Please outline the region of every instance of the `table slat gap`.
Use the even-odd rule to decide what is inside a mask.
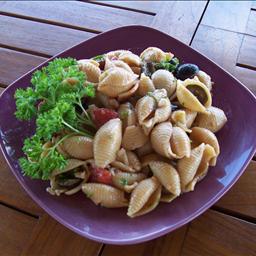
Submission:
[[[148,1],[142,0],[144,1],[107,1],[107,4],[111,4],[116,6],[121,7],[133,9],[139,10],[148,13],[156,14],[158,12],[160,5],[161,7],[162,2],[156,1]],[[94,2],[99,2],[106,3],[106,1],[96,1]]]
[[[2,48],[15,51],[17,52],[33,55],[39,57],[46,58],[50,58],[53,56],[48,54],[47,54],[31,50],[18,47],[14,46],[12,46],[0,43],[0,48]]]
[[[210,0],[207,0],[207,2],[202,13],[197,25],[193,34],[189,43],[190,47],[192,43],[194,38],[201,23],[205,13],[209,4]]]
[[[73,29],[81,31],[88,32],[96,34],[102,33],[102,31],[100,31],[84,27],[73,25],[61,22],[50,20],[43,19],[30,16],[15,13],[0,11],[0,15],[17,18],[21,19],[28,20],[35,22],[47,24],[61,27]]]
[[[213,256],[220,255],[218,256],[243,255],[255,255],[256,251],[255,243],[256,241],[256,225],[251,223],[246,222],[228,215],[223,214],[212,210],[209,210],[191,222],[189,231],[188,231],[182,251],[181,256]]]
[[[25,49],[25,50],[33,53],[37,52],[48,56],[50,55],[54,55],[81,42],[90,38],[96,34],[83,31],[76,30],[53,25],[36,22],[12,17],[0,15],[0,24],[6,24],[3,26],[1,26],[0,35],[0,45],[9,45],[15,49]]]
[[[121,3],[117,1],[116,2],[110,1],[111,3],[104,1],[93,1],[81,0],[77,0],[80,2],[84,2],[92,4],[100,5],[114,8],[121,9],[125,10],[130,11],[141,13],[153,16],[157,15],[156,14],[155,12],[146,11],[146,10],[137,9],[125,6],[119,5],[115,5]],[[135,6],[136,6],[136,2],[131,3]],[[126,2],[128,1],[123,1]],[[148,4],[150,4],[149,2]]]
[[[16,211],[20,213],[31,217],[37,219],[39,218],[39,216],[35,214],[31,213],[27,211],[14,206],[0,200],[0,205],[1,205]]]
[[[21,76],[40,64],[46,60],[48,59],[46,58],[40,57],[26,53],[24,53],[17,51],[4,48],[0,48],[0,59],[5,61],[0,61],[0,68],[1,72],[0,79],[0,86],[2,87],[6,87]],[[15,72],[13,72],[14,67],[15,68]]]
[[[39,2],[27,1],[20,2],[14,1],[4,2],[0,2],[0,10],[4,12],[13,13],[20,15],[23,15],[39,19],[61,23],[84,28],[96,31],[104,31],[122,26],[138,24],[136,25],[150,25],[154,17],[153,16],[135,12],[98,5],[87,3],[89,2],[69,1],[62,1],[64,2],[56,1],[37,1]]]
[[[210,209],[219,213],[230,216],[234,218],[239,219],[246,222],[254,224],[256,224],[256,218],[239,212],[231,210],[231,209],[226,208],[216,205],[215,205],[210,208]]]
[[[1,218],[0,225],[0,254],[4,256],[19,256],[22,250],[29,240],[32,232],[38,221],[38,220],[29,216],[20,213],[14,210],[4,206],[0,204],[0,220]]]
[[[247,64],[239,63],[240,62],[236,63],[236,66],[243,68],[252,70],[256,71],[256,67],[255,66],[251,66]]]

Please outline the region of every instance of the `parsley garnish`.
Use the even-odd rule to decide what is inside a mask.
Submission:
[[[54,169],[60,169],[64,168],[67,162],[64,158],[57,150],[57,146],[69,136],[77,134],[89,137],[93,137],[93,131],[94,125],[90,116],[84,108],[82,104],[82,97],[95,97],[95,89],[93,85],[86,83],[86,77],[84,72],[80,71],[76,60],[71,58],[57,58],[49,63],[49,65],[37,71],[32,75],[31,86],[25,89],[17,89],[15,94],[16,106],[17,109],[15,113],[18,120],[29,120],[36,117],[36,133],[30,138],[25,139],[24,143],[23,150],[27,157],[23,157],[19,161],[24,174],[33,178],[48,179]],[[49,148],[42,147],[46,142],[51,140],[55,134],[67,134]],[[93,128],[89,131],[84,127],[89,126]],[[77,111],[77,107],[81,109],[82,114]]]

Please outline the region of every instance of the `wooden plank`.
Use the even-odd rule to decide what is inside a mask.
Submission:
[[[157,13],[162,3],[157,1],[106,1],[93,1],[91,2],[101,3],[105,5],[109,5],[117,7],[129,8],[130,9],[137,10],[145,12],[153,13]]]
[[[247,168],[245,172],[227,194],[218,201],[216,205],[224,209],[227,209],[237,213],[252,217],[256,219],[256,187],[253,181],[255,181],[256,179],[256,162],[252,160],[250,164]]]
[[[103,31],[122,26],[134,24],[143,25],[149,25],[153,18],[151,15],[124,10],[103,6],[83,2],[61,1],[24,1],[20,2],[12,1],[0,2],[0,11],[10,13],[17,15],[23,15],[29,17],[34,17],[37,19],[41,19],[53,22],[57,22],[63,25],[71,25],[97,31]]]
[[[256,36],[256,8],[255,10],[251,10],[248,20],[246,30],[246,34],[253,35],[251,36]]]
[[[251,223],[240,220],[227,215],[222,214],[214,211],[208,211],[191,223],[185,240],[181,256],[217,256],[231,256],[229,255],[238,256],[251,256],[256,255],[256,225]]]
[[[234,72],[234,74],[238,80],[239,80],[245,85],[256,95],[256,83],[255,85],[256,78],[256,74],[255,70],[251,70],[246,68],[236,66]]]
[[[256,69],[256,60],[255,56],[256,52],[256,37],[245,35],[241,46],[237,62],[251,67]],[[256,28],[256,24],[255,22],[255,26]]]
[[[189,44],[197,26],[205,7],[207,3],[206,1],[190,1],[186,2],[180,1],[170,2],[166,1],[161,3],[161,7],[157,13],[153,21],[152,26],[155,28],[163,31],[187,44]]]
[[[41,63],[46,60],[46,58],[40,57],[11,50],[2,48],[0,48],[0,84],[3,85],[8,85],[15,80],[33,68]]]
[[[122,246],[106,245],[101,255],[102,256],[120,256],[118,255],[127,256],[144,256],[148,255],[153,256],[167,256],[165,255],[179,256],[182,248],[183,243],[188,227],[189,226],[185,226],[167,235],[151,241],[134,245]],[[122,254],[119,253],[122,252]]]
[[[57,255],[66,256],[78,256],[82,255],[91,256],[97,256],[101,250],[102,244],[86,239],[80,236],[69,230],[62,225],[58,223],[50,217],[48,215],[44,215],[39,221],[38,225],[36,226],[31,238],[29,242],[24,249],[21,254],[23,256],[42,255],[53,256]]]
[[[210,1],[201,23],[201,24],[210,26],[216,28],[224,29],[236,32],[244,33],[246,29],[247,20],[250,12],[251,5],[251,1]]]
[[[48,55],[52,55],[56,54],[61,51],[93,36],[94,34],[86,32],[76,30],[32,21],[10,17],[0,15],[0,22],[1,26],[0,33],[0,46],[2,45],[11,46],[12,48],[25,49],[26,51],[35,52]]]
[[[16,179],[11,172],[1,152],[0,154],[0,174],[1,172],[0,179],[0,202],[13,206],[17,208],[35,215],[40,215],[44,213],[44,211],[38,206],[33,202],[17,181]]]
[[[34,218],[21,213],[17,211],[11,209],[0,204],[0,220],[1,218],[0,225],[0,254],[4,256],[5,255],[14,256],[19,255],[24,246],[28,242],[31,233],[38,220]]]
[[[217,63],[228,71],[232,74],[239,80],[247,86],[250,90],[256,94],[256,86],[255,81],[256,77],[256,73],[255,71],[242,68],[236,66],[236,62],[241,44],[242,43],[243,35],[239,33],[208,27],[209,26],[200,25],[194,38],[192,43],[192,47],[193,47]]]

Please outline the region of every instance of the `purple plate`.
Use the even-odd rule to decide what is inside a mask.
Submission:
[[[213,105],[222,108],[228,117],[228,122],[222,130],[217,134],[220,144],[221,152],[216,166],[210,170],[206,178],[196,186],[195,191],[181,196],[170,204],[161,203],[154,211],[146,215],[133,219],[127,218],[126,209],[108,209],[96,206],[81,193],[73,196],[65,196],[55,197],[48,194],[45,190],[48,184],[47,182],[37,181],[22,176],[17,160],[22,154],[22,143],[25,137],[33,133],[33,123],[29,124],[16,120],[14,115],[15,107],[13,96],[16,88],[29,86],[31,75],[35,69],[26,74],[7,88],[3,93],[0,99],[0,115],[1,147],[5,157],[14,175],[30,196],[49,214],[58,221],[75,232],[85,237],[101,242],[113,244],[134,244],[155,238],[170,232],[189,222],[205,211],[230,189],[243,172],[255,152],[256,144],[255,132],[256,128],[256,100],[252,93],[237,80],[213,62],[196,51],[166,34],[150,28],[141,26],[127,26],[106,32],[71,48],[54,57],[66,57],[70,56],[78,59],[91,57],[114,49],[128,49],[138,53],[150,46],[155,46],[167,51],[173,52],[179,59],[196,64],[210,75],[215,83],[213,91]],[[48,61],[36,68],[37,69],[47,64]]]

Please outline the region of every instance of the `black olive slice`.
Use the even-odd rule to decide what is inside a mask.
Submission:
[[[193,78],[199,71],[198,65],[187,63],[179,65],[176,69],[175,72],[176,79],[177,78],[181,80],[184,80],[188,78]]]
[[[204,105],[207,102],[208,98],[208,97],[204,89],[201,87],[195,84],[191,84],[185,87],[198,99],[200,103]]]

